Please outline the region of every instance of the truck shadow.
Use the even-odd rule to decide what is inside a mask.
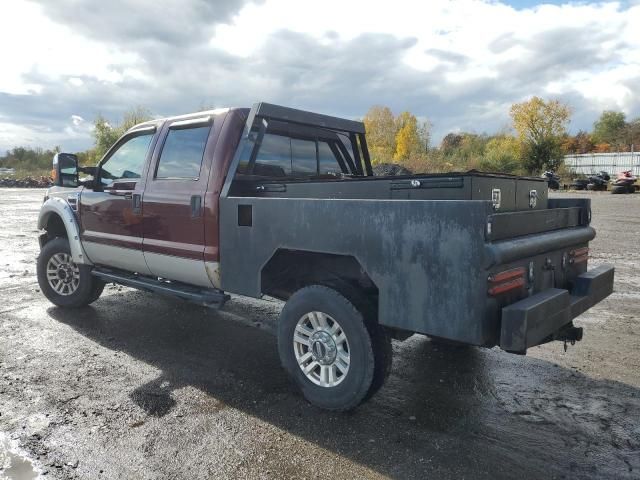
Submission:
[[[150,416],[164,417],[177,405],[172,393],[188,385],[206,393],[218,407],[210,412],[231,407],[393,478],[489,476],[493,478],[536,478],[596,476],[632,477],[640,469],[637,421],[640,417],[640,391],[618,382],[595,380],[543,360],[514,356],[492,350],[443,348],[418,335],[402,343],[394,342],[394,369],[384,388],[370,401],[350,414],[329,413],[308,405],[281,370],[274,336],[269,332],[276,318],[267,307],[257,318],[243,318],[250,323],[262,323],[263,329],[233,320],[248,310],[238,299],[230,302],[228,312],[219,312],[126,290],[100,299],[95,306],[76,311],[49,308],[49,315],[108,349],[121,351],[162,371],[157,378],[130,391],[130,399]]]

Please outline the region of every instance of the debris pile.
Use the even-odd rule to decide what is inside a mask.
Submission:
[[[398,164],[386,163],[382,163],[373,166],[373,170],[374,176],[390,176],[407,175],[411,175],[414,173],[406,168]]]
[[[49,188],[52,184],[52,178],[45,176],[28,176],[20,179],[9,177],[0,178],[0,187],[27,188]]]

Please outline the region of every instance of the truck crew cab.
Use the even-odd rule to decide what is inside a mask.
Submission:
[[[414,332],[449,341],[523,354],[530,347],[554,340],[576,342],[583,333],[571,320],[612,293],[614,270],[610,265],[587,270],[588,243],[594,236],[589,199],[549,199],[545,179],[474,172],[375,178],[372,172],[363,123],[262,103],[250,109],[221,109],[150,121],[133,127],[116,142],[96,167],[79,167],[75,155],[59,154],[54,158],[57,184],[48,191],[38,219],[41,250],[37,263],[38,281],[45,296],[59,307],[80,307],[96,301],[108,281],[220,308],[232,293],[253,297],[268,295],[287,301],[277,322],[278,347],[282,364],[310,402],[326,409],[345,410],[356,407],[380,388],[391,366],[391,338],[403,339]],[[79,182],[78,171],[88,173],[93,177]]]

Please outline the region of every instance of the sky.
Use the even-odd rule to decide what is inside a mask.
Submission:
[[[569,130],[589,129],[604,109],[623,111],[629,119],[640,116],[640,0],[613,2],[437,0],[350,1],[338,0],[140,0],[136,1],[39,0],[0,2],[0,153],[15,146],[60,147],[65,151],[78,151],[92,146],[92,122],[99,114],[116,123],[127,109],[141,105],[157,116],[177,115],[208,107],[249,106],[259,100],[350,118],[361,118],[372,105],[387,105],[396,114],[406,110],[432,123],[435,142],[449,132],[465,131],[493,133],[509,129],[509,106],[535,95],[568,103],[574,111]]]

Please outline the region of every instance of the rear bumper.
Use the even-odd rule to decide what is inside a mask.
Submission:
[[[504,350],[515,353],[525,353],[527,348],[544,343],[569,324],[576,317],[611,294],[613,290],[614,272],[614,266],[602,265],[581,275],[576,278],[570,291],[562,289],[549,289],[517,302],[502,309],[500,341],[500,347]]]

